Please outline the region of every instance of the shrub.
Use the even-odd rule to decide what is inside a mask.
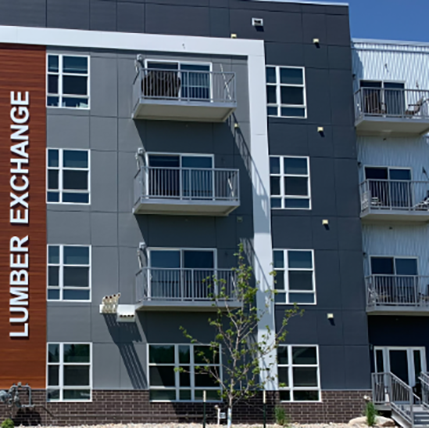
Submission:
[[[9,418],[7,419],[6,419],[2,422],[1,427],[2,428],[14,428],[14,422]]]
[[[370,426],[374,426],[376,422],[377,412],[375,408],[374,403],[371,401],[369,401],[366,405],[365,413],[367,425]]]
[[[275,409],[275,419],[277,424],[283,426],[287,426],[289,423],[289,419],[284,408],[279,406],[276,406]]]

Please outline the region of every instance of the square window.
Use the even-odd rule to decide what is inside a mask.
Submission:
[[[47,162],[48,166],[47,177],[47,202],[54,203],[68,203],[89,204],[90,189],[89,150],[48,149],[47,154]]]
[[[89,56],[80,56],[53,54],[47,54],[47,107],[54,107],[80,108],[89,109]]]
[[[91,301],[91,278],[90,255],[90,247],[86,246],[78,246],[48,245],[48,300]]]
[[[47,391],[47,401],[57,401],[78,400],[87,401],[91,400],[91,390],[92,386],[91,369],[91,344],[69,344],[59,343],[57,344],[48,344]]]
[[[268,115],[273,116],[296,118],[306,118],[307,114],[306,101],[305,75],[304,68],[300,67],[267,66],[266,71]]]
[[[277,198],[271,197],[271,208],[276,209],[311,209],[309,165],[309,157],[300,157],[272,156],[270,159],[270,192],[271,196],[280,196]]]

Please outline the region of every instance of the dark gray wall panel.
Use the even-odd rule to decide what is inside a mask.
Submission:
[[[111,1],[107,2],[104,0],[90,0],[90,30],[109,31],[115,31],[117,27],[116,26],[116,13],[117,7],[116,2]]]
[[[336,211],[337,197],[334,191],[328,189],[334,189],[335,184],[334,163],[332,159],[326,158],[316,158],[314,157],[310,159],[311,186],[312,202],[312,210],[311,214],[315,216],[318,215],[336,216],[337,212]]]
[[[306,67],[323,69],[324,68],[328,68],[328,46],[324,45],[321,45],[318,47],[313,44],[303,44],[304,52],[304,63],[303,63]]]
[[[350,46],[350,34],[349,19],[348,15],[326,15],[327,33],[327,40],[328,44],[335,45],[346,46]]]
[[[90,28],[89,9],[90,11],[89,0],[47,0],[47,27],[59,28],[82,29],[87,30]]]
[[[210,36],[210,19],[209,8],[201,7],[159,5],[148,3],[146,5],[145,29],[146,33],[185,35]]]
[[[272,224],[273,248],[276,249],[288,248],[293,249],[311,249],[313,244],[312,227],[312,222],[310,217],[307,217],[294,213],[294,216],[277,216],[274,210],[272,212]]]
[[[12,1],[4,0],[0,2],[0,25],[19,26],[46,27],[46,0],[14,0]]]
[[[353,159],[357,161],[356,140],[354,127],[350,126],[334,126],[333,129],[334,156],[340,158],[349,158]]]
[[[365,297],[365,290],[363,276],[363,261],[362,250],[356,251],[346,251],[342,250],[339,253],[341,284],[341,296],[343,308],[346,310],[358,310],[362,313],[364,313],[366,295]]]
[[[306,13],[302,13],[303,31],[303,43],[313,44],[313,39],[315,38],[319,39],[321,45],[325,46],[327,42],[326,15],[322,14]],[[324,8],[324,5],[319,7]]]
[[[352,80],[350,71],[346,70],[330,70],[329,81],[329,92],[331,103],[332,123],[336,125],[349,126],[353,126],[354,121],[352,89]]]
[[[308,121],[317,124],[318,126],[322,126],[331,122],[331,96],[327,82],[329,82],[329,70],[306,68],[306,90],[308,110]],[[344,108],[344,104],[340,105]]]
[[[280,123],[270,122],[268,124],[268,132],[270,155],[280,155],[303,156],[307,156],[309,153],[307,138],[307,125],[293,124],[288,125]]]
[[[348,389],[365,389],[367,390],[371,388],[370,375],[370,365],[369,350],[367,345],[360,346],[345,346],[345,364],[346,382],[345,387]]]
[[[307,126],[309,151],[310,156],[328,158],[333,158],[334,156],[333,138],[332,133],[332,127],[328,125],[324,125],[323,128],[324,128],[323,133],[318,132],[318,128],[317,123],[311,126]]]
[[[145,23],[144,4],[141,4],[129,2],[118,2],[117,7],[117,31],[126,32],[133,32],[140,33],[145,31]]]
[[[347,345],[361,345],[365,346],[368,342],[368,329],[367,316],[364,312],[360,311],[343,311],[343,321],[344,343]]]
[[[328,51],[329,67],[332,69],[339,69],[350,70],[352,61],[351,56],[351,50],[349,46],[328,46]]]
[[[229,7],[232,9],[240,9],[256,11],[266,11],[297,12],[301,12],[302,5],[297,3],[273,2],[250,1],[246,0],[229,0]]]
[[[338,240],[339,230],[338,226],[339,218],[333,217],[329,219],[329,226],[322,225],[323,217],[319,217],[311,216],[312,221],[313,243],[312,248],[316,250],[338,250]]]
[[[335,167],[335,181],[336,185],[335,187],[337,210],[338,215],[343,216],[349,216],[358,218],[360,210],[360,203],[358,191],[358,183],[357,162],[353,159],[337,159],[334,161]]]
[[[319,351],[320,363],[321,367],[320,374],[322,388],[330,390],[335,389],[340,389],[344,388],[346,376],[345,371],[345,351],[343,346],[320,346]]]
[[[211,8],[209,14],[210,12],[210,37],[230,37],[230,23],[229,21],[230,17],[229,10],[225,8]]]
[[[165,5],[182,6],[209,6],[209,0],[146,0],[146,3],[161,4]]]
[[[299,66],[303,66],[304,62],[304,48],[302,44],[298,43],[287,43],[269,42],[265,42],[265,50],[266,64],[269,65]]]

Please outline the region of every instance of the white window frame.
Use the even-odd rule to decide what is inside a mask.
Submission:
[[[289,391],[290,395],[290,400],[281,400],[281,402],[313,403],[320,402],[322,401],[321,396],[320,368],[319,345],[310,344],[295,344],[291,345],[280,345],[279,348],[286,347],[288,351],[288,364],[279,364],[278,362],[278,367],[288,367],[288,380],[289,385],[286,387],[279,387],[279,391]],[[295,387],[293,384],[293,368],[297,367],[309,367],[313,368],[314,366],[317,370],[317,387]],[[316,352],[317,364],[293,364],[292,353],[292,347],[300,347],[315,348]],[[294,400],[294,391],[317,391],[319,399],[317,400]]]
[[[368,256],[369,264],[369,269],[370,275],[384,275],[382,274],[376,274],[372,273],[372,264],[371,262],[373,258],[388,258],[393,259],[393,266],[395,273],[390,275],[397,275],[396,271],[396,259],[411,259],[416,260],[417,268],[417,275],[415,276],[419,276],[420,269],[419,264],[419,257],[417,256],[410,256],[386,255],[376,255],[372,254]],[[408,276],[406,275],[399,275],[401,276]],[[415,275],[410,275],[411,277]],[[389,275],[385,275],[385,276],[389,276]]]
[[[277,107],[277,115],[268,115],[268,117],[276,117],[296,119],[307,119],[308,114],[307,110],[306,93],[306,78],[305,67],[297,66],[288,66],[266,65],[266,68],[275,68],[276,76],[276,83],[270,83],[266,82],[266,86],[276,86],[276,104],[269,104],[267,99],[267,107]],[[304,104],[300,105],[285,104],[281,104],[281,90],[279,89],[283,86],[292,87],[299,87],[303,89],[303,100]],[[302,84],[288,84],[280,83],[280,69],[298,69],[302,70],[303,82]],[[281,107],[292,108],[304,108],[304,116],[281,116]]]
[[[220,384],[219,387],[195,387],[195,375],[194,346],[211,346],[208,344],[198,344],[180,343],[176,344],[164,343],[151,343],[147,345],[147,354],[148,368],[147,372],[148,380],[148,390],[175,390],[176,396],[176,400],[149,400],[152,402],[203,402],[202,398],[197,400],[195,398],[195,391],[221,391],[222,389]],[[170,387],[158,386],[151,386],[150,379],[150,367],[163,366],[170,367],[174,365],[175,371],[175,386]],[[150,346],[174,346],[174,355],[175,359],[174,364],[168,363],[150,363]],[[190,366],[190,387],[180,387],[180,373],[178,367]],[[190,363],[179,363],[179,346],[190,346]],[[208,364],[208,366],[218,366],[220,377],[223,381],[222,358],[222,349],[220,344],[219,353],[219,364]],[[180,400],[180,390],[191,390],[191,400]],[[211,400],[207,399],[207,402],[219,402],[223,400],[220,398],[217,400]]]
[[[293,156],[275,155],[271,155],[270,158],[279,158],[280,170],[279,174],[270,173],[270,177],[280,177],[280,195],[271,195],[271,188],[270,191],[270,202],[272,198],[281,198],[281,207],[271,207],[272,210],[312,210],[311,184],[310,169],[310,158],[307,156]],[[287,177],[307,178],[307,196],[293,195],[285,195],[285,188],[284,179]],[[284,160],[289,158],[298,159],[306,159],[307,163],[307,175],[299,174],[284,174]],[[285,207],[285,199],[303,199],[309,201],[309,208],[303,208]]]
[[[286,298],[286,303],[280,302],[275,302],[275,305],[290,305],[296,303],[300,305],[308,305],[312,306],[317,305],[316,281],[315,270],[315,264],[314,249],[285,249],[273,248],[273,254],[275,250],[276,251],[282,251],[284,260],[284,268],[272,267],[278,276],[279,272],[283,272],[284,278],[284,291],[275,289],[276,294],[285,294]],[[289,278],[288,271],[312,271],[313,290],[289,290]],[[312,259],[312,268],[289,268],[288,263],[289,265],[288,254],[289,251],[298,252],[310,252]],[[306,303],[296,302],[290,301],[289,296],[291,294],[310,294],[314,295],[314,303]]]
[[[180,251],[180,267],[175,269],[193,269],[191,268],[185,268],[183,265],[183,251],[191,251],[212,252],[213,254],[214,265],[213,269],[215,270],[218,268],[217,257],[217,248],[183,248],[165,247],[167,248],[161,247],[149,247],[147,250],[147,259],[148,267],[152,267],[151,262],[151,251]],[[159,268],[153,268],[156,269],[161,269]]]
[[[171,60],[158,59],[154,59],[146,58],[144,61],[145,69],[148,69],[148,63],[161,63],[178,64],[178,69],[177,71],[180,75],[181,70],[180,65],[194,65],[209,66],[210,86],[210,101],[213,102],[213,63],[211,62],[197,61],[199,62],[193,61]],[[181,92],[178,98],[181,101]],[[175,70],[170,70],[173,71]],[[181,87],[180,90],[181,91]]]
[[[48,147],[46,151],[46,200],[47,204],[77,205],[91,205],[91,150],[87,149],[76,149]],[[63,190],[63,170],[70,171],[87,171],[88,175],[88,190]],[[64,167],[63,156],[64,151],[83,151],[87,152],[88,158],[88,164],[87,168],[80,168]],[[63,193],[77,193],[88,194],[88,202],[63,202]],[[58,170],[58,190],[48,188],[49,182],[49,170]],[[53,167],[49,166],[49,150],[58,150],[58,167]],[[48,192],[59,192],[59,202],[52,201],[48,201]]]
[[[422,371],[426,371],[427,369],[426,351],[425,347],[413,347],[385,346],[374,346],[373,356],[374,360],[374,369],[375,373],[380,373],[377,362],[377,351],[381,351],[383,359],[384,372],[390,372],[390,358],[389,351],[393,350],[406,351],[407,355],[407,363],[408,375],[410,386],[415,386],[417,380],[415,374],[415,362],[413,354],[415,350],[420,352],[420,362]],[[414,364],[410,365],[411,360]]]
[[[82,245],[54,244],[48,244],[47,249],[47,301],[60,302],[72,302],[77,303],[81,302],[90,303],[92,300],[92,245]],[[64,266],[81,267],[88,267],[89,283],[88,288],[80,287],[76,287],[64,286]],[[64,247],[81,247],[88,248],[89,254],[89,265],[64,265]],[[69,300],[63,298],[63,294],[64,290],[82,290],[89,291],[89,299],[85,300]],[[49,285],[49,267],[59,267],[59,283],[58,287]],[[49,247],[59,247],[59,264],[49,263]],[[48,290],[54,290],[59,290],[60,295],[58,299],[48,299]]]
[[[58,389],[60,393],[60,399],[49,399],[47,395],[47,402],[74,402],[81,403],[92,402],[93,376],[93,351],[91,342],[48,342],[46,349],[46,359],[47,363],[46,368],[46,390],[53,390]],[[89,366],[89,386],[64,386],[64,366],[68,365],[79,366]],[[89,353],[90,363],[64,363],[64,345],[89,345]],[[90,397],[88,400],[64,399],[64,390],[90,390]],[[50,386],[49,384],[49,375],[48,377],[49,366],[59,366],[59,386]],[[49,362],[49,345],[59,345],[59,363],[53,363]]]
[[[47,108],[59,108],[77,110],[75,109],[84,110],[90,110],[90,104],[91,100],[90,93],[90,55],[82,55],[71,53],[61,53],[48,52],[46,56],[46,100],[45,100]],[[63,76],[74,76],[87,77],[87,96],[77,95],[63,95]],[[88,68],[87,74],[79,73],[63,73],[63,56],[68,57],[82,57],[87,58],[87,62]],[[63,106],[62,104],[63,98],[75,98],[88,99],[88,107],[77,107]],[[58,75],[58,94],[52,94],[48,93],[48,83],[49,75]],[[49,56],[58,56],[58,72],[49,71]],[[52,106],[48,105],[48,97],[59,97],[59,106]]]

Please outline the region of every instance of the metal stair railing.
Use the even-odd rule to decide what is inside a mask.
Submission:
[[[413,428],[414,426],[414,404],[421,404],[420,398],[416,395],[414,393],[411,387],[391,372],[386,372],[382,373],[372,373],[372,391],[374,404],[384,404],[389,403],[392,409],[392,417],[395,412]]]
[[[422,372],[419,377],[419,379],[421,383],[421,395],[422,393],[421,402],[422,406],[427,410],[429,410],[429,374],[425,372]]]

